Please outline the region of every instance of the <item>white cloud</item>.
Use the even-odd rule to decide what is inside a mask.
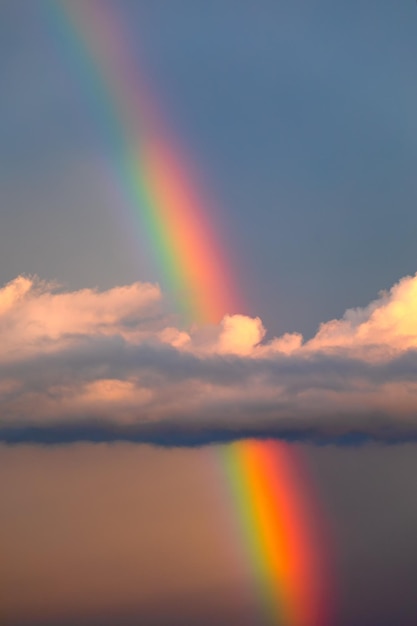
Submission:
[[[178,328],[164,311],[161,293],[156,285],[138,283],[101,292],[89,289],[73,292],[59,290],[58,286],[22,276],[0,289],[0,334],[2,346],[0,357],[0,439],[15,441],[33,438],[48,440],[129,437],[163,443],[192,443],[246,436],[294,436],[325,439],[349,437],[354,433],[381,439],[417,437],[417,276],[405,278],[364,309],[348,310],[342,319],[323,323],[314,338],[304,343],[301,334],[286,334],[265,343],[265,330],[260,319],[239,315],[227,316],[216,326],[192,327],[187,331]]]

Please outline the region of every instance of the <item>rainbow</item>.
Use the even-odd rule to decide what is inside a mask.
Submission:
[[[231,281],[224,275],[228,267],[220,246],[216,246],[208,217],[213,210],[212,206],[203,206],[189,182],[186,174],[191,168],[181,153],[181,147],[170,138],[170,132],[164,125],[156,103],[152,101],[147,83],[132,63],[128,48],[126,33],[106,2],[49,0],[47,18],[75,67],[93,108],[92,115],[107,144],[105,148],[111,156],[113,169],[123,194],[135,217],[140,219],[151,239],[165,284],[175,294],[184,314],[190,319],[205,322],[219,321],[226,311],[232,312],[236,299],[229,290]]]
[[[144,224],[160,264],[162,276],[176,297],[184,315],[190,320],[200,323],[218,323],[226,313],[233,313],[238,307],[237,299],[231,288],[233,282],[227,271],[229,264],[209,219],[213,206],[203,202],[190,181],[191,168],[180,146],[164,123],[147,83],[141,75],[130,51],[128,29],[106,1],[49,0],[46,4],[46,19],[56,39],[67,54],[86,93],[112,161],[112,169],[134,215]],[[310,495],[311,486],[306,472],[302,473],[303,459],[292,447],[277,441],[244,441],[221,447],[220,462],[228,477],[243,543],[249,556],[256,583],[263,623],[290,626],[326,626],[329,622],[328,576],[323,565],[324,549],[316,500]]]
[[[257,583],[265,624],[281,624],[287,626],[322,626],[330,623],[331,608],[328,593],[329,582],[324,559],[325,553],[324,532],[317,507],[317,503],[307,490],[307,486],[312,487],[301,456],[287,444],[275,441],[248,441],[235,443],[224,450],[224,461],[228,472],[241,522],[243,538],[248,549]]]

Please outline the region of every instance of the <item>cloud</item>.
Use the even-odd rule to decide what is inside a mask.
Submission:
[[[398,441],[417,439],[417,276],[405,277],[366,308],[348,310],[342,318],[322,324],[314,338],[305,342],[300,334],[287,334],[266,342],[262,320],[241,315],[227,316],[217,325],[180,329],[166,312],[159,286],[137,283],[100,292],[92,289],[70,292],[36,278],[18,277],[0,290],[0,334],[2,346],[0,357],[0,440],[10,443],[131,440],[164,445],[195,445],[248,437],[274,437],[321,442]]]

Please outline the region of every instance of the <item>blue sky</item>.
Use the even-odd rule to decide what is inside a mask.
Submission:
[[[414,234],[417,225],[415,168],[417,139],[415,116],[417,93],[414,75],[417,52],[416,8],[413,2],[256,2],[248,0],[210,3],[181,0],[171,3],[155,2],[117,2],[118,10],[126,17],[131,31],[131,42],[155,89],[167,119],[197,164],[207,188],[216,197],[220,215],[219,228],[229,245],[237,283],[248,314],[259,315],[272,333],[298,329],[310,336],[321,322],[342,314],[347,307],[364,305],[399,278],[416,270]],[[109,286],[139,279],[160,280],[145,247],[145,235],[138,229],[132,236],[127,209],[120,206],[102,172],[103,140],[82,83],[66,57],[43,4],[18,2],[3,2],[1,49],[2,66],[1,141],[0,146],[2,211],[0,280],[4,282],[23,272],[60,280],[71,286]]]

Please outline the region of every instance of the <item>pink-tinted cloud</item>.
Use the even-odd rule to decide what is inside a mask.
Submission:
[[[41,440],[46,441],[125,438],[163,443],[200,443],[246,436],[274,436],[334,440],[355,436],[395,440],[417,437],[417,276],[405,278],[364,309],[348,310],[342,318],[322,324],[314,338],[305,342],[300,334],[287,334],[266,342],[262,320],[241,315],[227,316],[217,326],[178,328],[164,310],[161,292],[156,285],[138,283],[101,292],[89,289],[63,293],[57,286],[21,276],[0,290],[0,331],[3,349],[0,356],[0,437],[7,441]]]

